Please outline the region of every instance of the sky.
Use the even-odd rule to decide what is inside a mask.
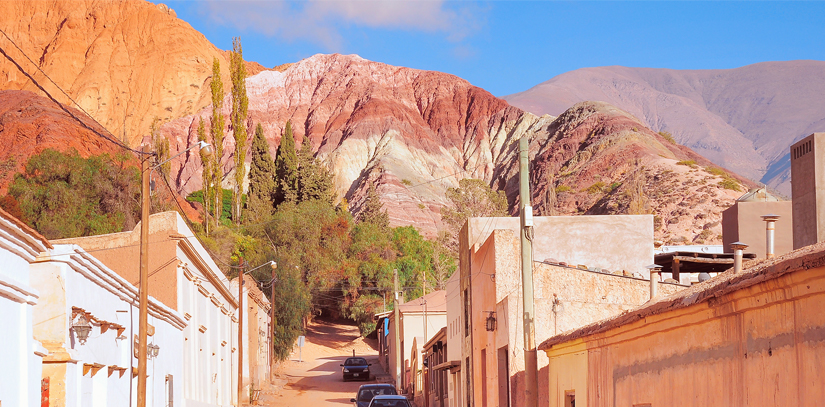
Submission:
[[[267,67],[294,62],[318,53],[357,54],[369,60],[400,66],[454,74],[498,96],[520,92],[565,72],[581,68],[613,65],[677,69],[729,69],[760,62],[804,59],[825,60],[825,1],[770,2],[766,1],[721,2],[717,1],[565,1],[323,0],[284,1],[268,0],[179,0],[163,2],[221,49],[231,49],[233,36],[241,36],[245,59],[258,62]]]

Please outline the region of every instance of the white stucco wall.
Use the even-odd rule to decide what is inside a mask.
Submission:
[[[44,376],[61,370],[52,377],[51,388],[57,390],[62,386],[65,390],[64,396],[54,392],[53,398],[65,398],[66,407],[129,406],[130,397],[134,401],[137,378],[132,378],[131,372],[138,364],[134,349],[134,340],[138,331],[138,292],[136,288],[76,245],[56,245],[43,260],[32,265],[32,284],[43,293],[43,300],[34,309],[34,337],[46,343],[52,359],[49,372],[44,369]],[[159,346],[158,356],[148,360],[147,403],[153,406],[168,406],[167,378],[171,378],[173,405],[182,405],[183,362],[182,353],[184,320],[178,313],[150,297],[148,320],[155,333],[149,337],[148,343]],[[84,345],[80,343],[71,327],[74,307],[81,309],[92,317],[92,329]],[[87,368],[84,375],[84,365],[100,365],[100,370]],[[113,324],[123,327],[121,335]],[[126,368],[122,376],[117,369]],[[59,354],[69,355],[61,360]]]

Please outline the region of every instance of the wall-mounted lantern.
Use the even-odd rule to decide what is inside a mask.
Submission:
[[[85,344],[90,332],[92,327],[87,318],[85,312],[79,312],[76,320],[72,323],[72,328],[78,341],[81,345]]]
[[[495,331],[496,329],[496,323],[495,312],[491,311],[490,310],[489,315],[486,319],[486,330],[489,331]]]
[[[149,344],[147,347],[147,354],[150,358],[154,358],[158,356],[159,350],[159,346],[154,344]]]

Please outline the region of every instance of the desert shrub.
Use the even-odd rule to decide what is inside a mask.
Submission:
[[[723,177],[727,177],[729,176],[727,172],[720,168],[716,167],[706,167],[705,170],[709,173],[713,175]]]
[[[598,181],[585,189],[586,192],[590,194],[594,194],[601,193],[604,191],[605,187],[605,183],[600,181]]]
[[[695,160],[682,160],[675,163],[678,165],[682,165],[687,166],[691,168],[696,168],[697,164]]]
[[[572,188],[566,185],[559,185],[555,187],[555,192],[557,193],[568,192],[572,190]]]
[[[718,185],[723,188],[735,191],[741,191],[740,185],[737,181],[732,178],[728,177],[719,182]]]
[[[663,131],[661,131],[657,133],[667,141],[673,144],[676,144],[676,142],[674,138],[671,133]]]

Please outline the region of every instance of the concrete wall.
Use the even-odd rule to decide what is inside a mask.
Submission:
[[[461,272],[454,272],[446,284],[447,316],[447,328],[446,333],[447,339],[447,360],[461,362],[462,358],[463,328],[461,295],[460,294],[461,288],[459,282]],[[455,370],[448,375],[447,395],[449,407],[456,407],[467,404],[463,400],[460,386],[463,378],[461,370],[455,371]]]
[[[793,205],[791,201],[774,201],[772,202],[736,202],[729,208],[722,212],[723,248],[726,253],[733,253],[730,244],[738,241],[750,245],[744,252],[757,254],[757,258],[766,258],[766,224],[760,216],[770,214],[781,215],[775,226],[774,255],[780,255],[793,251]]]
[[[541,261],[547,258],[553,258],[571,265],[583,265],[611,270],[625,270],[639,273],[646,277],[649,272],[644,268],[653,262],[653,215],[605,215],[603,216],[555,216],[534,218],[534,261]],[[519,217],[500,217],[498,218],[472,218],[468,220],[467,229],[468,246],[472,246],[485,242],[493,230],[506,230],[519,231]]]
[[[136,339],[138,328],[138,292],[136,288],[77,246],[69,245],[58,245],[32,267],[32,282],[43,294],[44,300],[34,308],[34,337],[41,341],[50,353],[43,360],[43,376],[50,380],[50,406],[66,407],[128,406],[137,396],[131,389],[136,386],[137,378],[132,378],[132,368],[137,368]],[[182,404],[183,362],[182,357],[184,320],[180,314],[150,297],[148,320],[150,330],[149,343],[159,346],[158,356],[148,360],[147,404],[155,405]],[[81,309],[91,319],[92,329],[85,344],[80,343],[71,326],[76,317],[74,310]],[[170,393],[168,386],[172,387],[172,401],[167,397]]]
[[[254,279],[247,274],[245,281],[243,311],[243,332],[244,338],[243,361],[243,373],[244,386],[242,402],[247,404],[249,400],[250,389],[262,389],[262,384],[269,381],[269,351],[270,347],[269,322],[269,302],[255,285]],[[238,279],[234,278],[229,285],[232,293],[238,293]]]
[[[33,237],[28,230],[6,214],[0,210],[0,320],[5,328],[0,331],[0,393],[0,402],[9,406],[25,406],[36,405],[40,399],[41,357],[45,354],[45,350],[33,336],[33,310],[35,305],[43,301],[42,294],[35,287],[30,278],[30,264],[40,252],[46,250],[44,243]]]
[[[825,217],[820,212],[819,208],[825,208],[825,165],[825,133],[814,133],[792,145],[790,149],[791,161],[794,244],[795,249],[810,245],[825,240]]]
[[[508,398],[502,391],[509,391],[509,403],[513,406],[524,405],[524,389],[523,302],[522,298],[519,237],[513,230],[496,230],[475,250],[471,250],[468,259],[470,266],[465,277],[470,281],[472,345],[464,355],[471,355],[472,393],[474,406],[501,406]],[[536,338],[537,344],[561,331],[577,328],[635,307],[649,300],[649,280],[588,271],[569,267],[553,266],[535,262],[533,271]],[[539,353],[539,383],[546,383],[548,379],[548,358]],[[660,284],[660,294],[664,296],[684,288],[674,284]],[[497,329],[493,332],[485,330],[489,311],[495,311]],[[549,397],[546,386],[539,386],[539,402],[546,403]],[[505,381],[500,380],[498,371],[507,371],[508,377]],[[612,250],[601,250],[611,256]],[[633,254],[628,252],[626,257],[634,258]],[[649,246],[652,252],[652,236]],[[506,352],[506,360],[501,357]],[[555,299],[559,303],[554,307]]]
[[[821,312],[825,302],[825,269],[820,261],[806,262],[819,265],[814,267],[805,266],[776,278],[764,278],[755,284],[725,293],[686,307],[649,315],[640,320],[552,346],[547,352],[551,359],[551,370],[561,377],[570,377],[577,395],[587,393],[588,406],[633,406],[640,405],[663,406],[819,406],[825,398],[821,370],[825,363],[825,313]],[[585,346],[587,350],[587,370],[569,363]],[[549,382],[545,384],[555,394],[550,400],[557,400],[562,389]]]

